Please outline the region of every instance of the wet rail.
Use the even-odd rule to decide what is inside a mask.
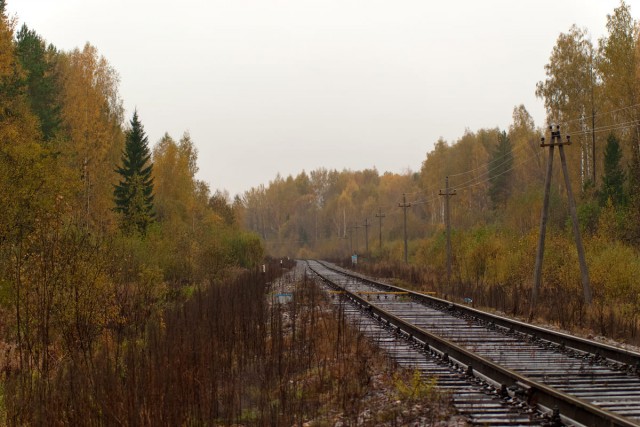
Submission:
[[[333,297],[332,301],[337,308],[350,322],[400,366],[410,370],[419,370],[423,378],[429,380],[435,377],[439,391],[450,394],[456,410],[472,425],[491,426],[554,426],[551,413],[547,414],[532,410],[527,406],[524,400],[506,393],[502,393],[483,379],[468,375],[462,367],[453,365],[434,349],[427,349],[416,341],[410,341],[406,335],[398,334],[396,328],[369,316],[355,305],[347,303],[341,298]]]
[[[593,426],[640,426],[640,383],[639,368],[640,354],[505,318],[383,283],[338,268],[329,264],[309,260],[308,265],[324,282],[373,320],[394,331],[417,347],[464,371],[467,376],[480,378],[494,388],[493,393],[503,396],[519,397],[531,407],[548,414],[555,407],[566,424]]]

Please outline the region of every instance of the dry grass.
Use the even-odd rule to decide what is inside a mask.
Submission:
[[[402,374],[358,332],[349,326],[340,312],[336,313],[312,281],[304,277],[290,284],[294,295],[293,300],[286,304],[272,303],[268,297],[274,277],[253,272],[234,280],[195,291],[188,301],[168,309],[160,317],[150,319],[143,334],[129,337],[120,344],[107,335],[89,355],[69,355],[47,379],[31,373],[13,373],[6,381],[6,422],[10,425],[118,425],[141,426],[172,425],[248,425],[257,426],[328,425],[402,425],[410,420],[435,421],[448,415],[447,397],[433,393],[430,404],[397,395]]]

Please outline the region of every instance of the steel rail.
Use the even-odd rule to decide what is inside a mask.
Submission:
[[[619,426],[630,427],[639,425],[633,421],[593,405],[587,402],[521,375],[512,370],[505,368],[454,343],[420,328],[370,303],[363,298],[331,281],[309,265],[310,269],[327,284],[344,291],[343,295],[359,305],[371,315],[377,317],[402,330],[411,337],[419,340],[433,347],[446,354],[445,358],[452,358],[466,366],[469,372],[478,372],[504,386],[515,385],[526,389],[528,404],[542,405],[548,408],[558,408],[563,416],[587,426]],[[370,282],[376,282],[356,276],[322,265],[341,274]]]
[[[364,276],[340,269],[335,268],[322,261],[318,261],[326,268],[366,282],[378,287],[381,287],[398,292],[407,292],[414,300],[425,301],[446,306],[452,311],[456,311],[482,321],[513,331],[521,333],[563,346],[611,360],[626,365],[640,374],[640,353],[560,332],[490,313],[484,312],[474,308],[400,287],[376,281]]]

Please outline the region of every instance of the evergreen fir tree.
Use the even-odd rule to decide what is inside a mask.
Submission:
[[[513,160],[512,148],[510,140],[507,135],[503,130],[499,135],[498,142],[489,165],[489,178],[490,186],[488,192],[495,210],[505,205],[511,193],[511,180]]]
[[[151,155],[148,145],[148,141],[136,110],[130,123],[131,127],[126,133],[125,149],[122,156],[122,166],[116,170],[121,177],[119,184],[114,189],[115,210],[122,215],[121,227],[125,233],[139,232],[144,235],[154,218],[153,205],[153,185]]]
[[[600,193],[600,203],[603,207],[610,199],[613,206],[620,206],[626,204],[626,197],[624,191],[624,185],[626,178],[625,173],[620,164],[622,157],[622,151],[618,139],[611,133],[607,139],[604,156],[604,174],[602,178],[602,185]]]

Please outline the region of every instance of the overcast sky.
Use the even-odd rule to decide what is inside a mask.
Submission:
[[[323,167],[337,170],[375,168],[380,172],[417,171],[439,136],[453,143],[468,129],[508,127],[514,106],[524,104],[539,127],[545,124],[542,101],[535,98],[535,84],[544,78],[544,68],[558,35],[574,24],[588,29],[594,42],[605,33],[606,17],[620,2],[612,0],[460,0],[438,1],[416,0],[108,0],[7,0],[7,11],[60,49],[69,50],[91,42],[118,72],[128,122],[135,107],[153,145],[167,132],[177,140],[188,130],[199,151],[199,178],[209,183],[212,189],[226,189],[233,195],[273,180],[278,172],[284,177]],[[640,2],[629,1],[634,17],[640,10]]]

